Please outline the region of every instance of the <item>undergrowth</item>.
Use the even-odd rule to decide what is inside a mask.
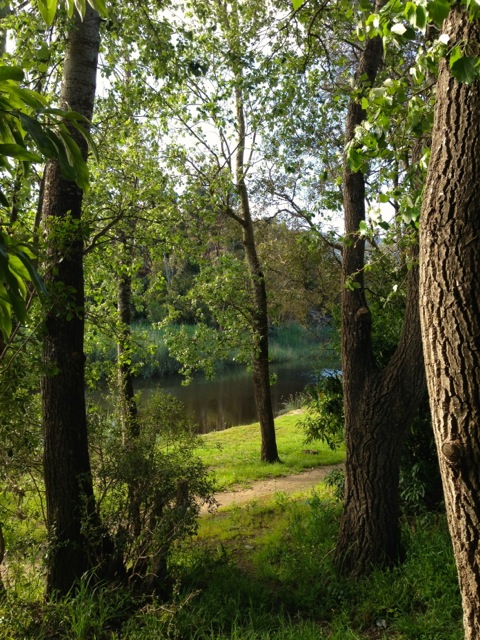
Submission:
[[[177,547],[170,566],[176,585],[170,603],[147,599],[134,601],[123,588],[90,589],[86,582],[76,596],[57,604],[25,601],[17,594],[7,594],[0,605],[0,639],[26,638],[42,640],[48,638],[111,640],[189,639],[196,640],[343,640],[347,639],[458,640],[462,639],[461,607],[452,552],[444,516],[436,514],[403,521],[403,536],[406,552],[405,564],[386,571],[375,571],[368,578],[352,581],[337,576],[332,562],[340,513],[340,505],[322,484],[315,493],[295,499],[279,493],[269,504],[253,503],[243,508],[235,508],[202,518],[198,535],[194,540]]]

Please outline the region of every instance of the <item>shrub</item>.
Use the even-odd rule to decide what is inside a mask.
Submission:
[[[192,425],[187,421],[182,404],[170,394],[158,392],[145,412],[140,415],[140,434],[134,437],[119,433],[114,421],[98,420],[92,434],[96,481],[100,492],[99,505],[103,521],[111,533],[118,555],[126,566],[129,582],[135,590],[167,594],[169,590],[168,561],[171,551],[177,542],[195,533],[200,506],[206,502],[213,505],[213,483],[205,466],[194,454],[196,439]]]
[[[307,387],[305,392],[308,397],[307,411],[305,416],[299,423],[305,431],[306,444],[316,440],[320,440],[324,442],[333,450],[343,442],[344,432],[343,391],[341,376],[335,372],[322,377],[316,386]]]

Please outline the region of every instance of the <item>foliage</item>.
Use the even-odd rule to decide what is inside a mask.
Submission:
[[[305,433],[307,443],[319,440],[326,443],[333,451],[343,442],[344,432],[343,400],[342,377],[337,373],[326,373],[315,386],[307,387],[306,392],[309,395],[306,414],[299,423]]]
[[[403,454],[400,472],[400,490],[401,506],[404,513],[409,514],[420,514],[427,510],[443,509],[443,493],[438,461],[428,403],[426,398],[411,426]]]
[[[167,638],[194,637],[207,640],[234,638],[238,640],[286,640],[319,638],[323,640],[365,639],[378,636],[384,624],[389,636],[412,640],[420,638],[454,640],[461,636],[461,611],[455,567],[444,515],[431,515],[405,520],[403,528],[406,562],[385,572],[376,571],[369,577],[354,583],[337,576],[332,563],[332,554],[338,526],[339,508],[331,499],[330,493],[319,486],[314,494],[293,500],[279,494],[270,502],[223,511],[221,516],[208,516],[201,519],[198,537],[175,548],[170,565],[175,582],[173,597],[167,604],[158,599],[135,598],[122,588],[99,585],[91,590],[86,576],[78,595],[55,605],[8,594],[0,604],[0,618],[12,638],[88,638],[95,634],[98,639],[139,640],[155,637]]]
[[[344,501],[345,489],[345,474],[343,470],[339,469],[334,469],[326,476],[325,481],[326,485],[332,488],[335,498],[340,501]]]
[[[68,15],[70,18],[73,16],[74,10],[78,10],[79,15],[83,18],[86,12],[87,3],[101,15],[106,16],[107,15],[106,6],[104,0],[63,0],[63,2],[66,6]],[[57,10],[58,0],[37,0],[38,8],[47,26],[51,25],[55,17]]]
[[[142,590],[148,585],[162,593],[168,592],[168,579],[166,573],[166,563],[176,543],[196,532],[197,518],[201,504],[212,502],[213,485],[205,466],[194,453],[196,442],[192,425],[186,420],[183,407],[173,396],[158,392],[147,410],[139,415],[140,434],[134,437],[119,433],[115,422],[106,422],[97,411],[90,415],[94,473],[99,493],[98,502],[103,521],[112,534],[117,550],[127,568],[131,584]],[[128,487],[135,487],[135,505]],[[132,507],[138,510],[137,516],[132,518]]]
[[[71,135],[72,130],[79,132],[88,142],[91,149],[95,151],[95,145],[86,127],[89,123],[81,115],[72,111],[67,112],[49,107],[46,99],[39,93],[19,86],[24,79],[24,71],[19,67],[0,64],[0,102],[2,109],[0,120],[0,172],[14,175],[20,170],[24,179],[28,176],[32,163],[38,163],[44,159],[57,158],[64,176],[86,189],[88,183],[88,169],[77,144]],[[31,247],[26,242],[0,228],[0,332],[6,341],[12,332],[12,315],[22,324],[26,319],[28,287],[31,283],[39,295],[45,297],[45,288],[35,269]],[[0,189],[0,223],[3,227],[4,213],[10,201]]]

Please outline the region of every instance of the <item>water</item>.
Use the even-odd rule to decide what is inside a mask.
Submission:
[[[199,426],[199,433],[205,433],[215,430],[220,430],[233,426],[252,423],[258,420],[254,397],[252,375],[245,370],[235,369],[218,376],[211,381],[198,376],[187,386],[181,386],[181,378],[137,381],[135,387],[142,395],[142,402],[148,402],[148,397],[159,388],[174,395],[182,401],[190,418]],[[287,364],[271,367],[272,373],[277,375],[277,382],[272,387],[272,400],[274,413],[277,414],[282,407],[282,403],[291,396],[304,390],[306,385],[313,382],[315,373],[312,367],[307,367],[303,364]]]

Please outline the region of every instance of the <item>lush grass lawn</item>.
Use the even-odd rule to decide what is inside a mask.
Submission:
[[[297,411],[280,416],[275,420],[278,449],[282,464],[272,464],[259,462],[261,441],[259,423],[249,425],[233,427],[227,430],[202,435],[198,453],[203,461],[215,474],[219,489],[224,489],[236,484],[248,485],[256,480],[292,474],[316,467],[339,463],[344,460],[345,452],[343,447],[333,451],[324,444],[319,442],[314,445],[304,445],[305,434],[298,423],[301,416]],[[311,454],[315,450],[319,454]]]

